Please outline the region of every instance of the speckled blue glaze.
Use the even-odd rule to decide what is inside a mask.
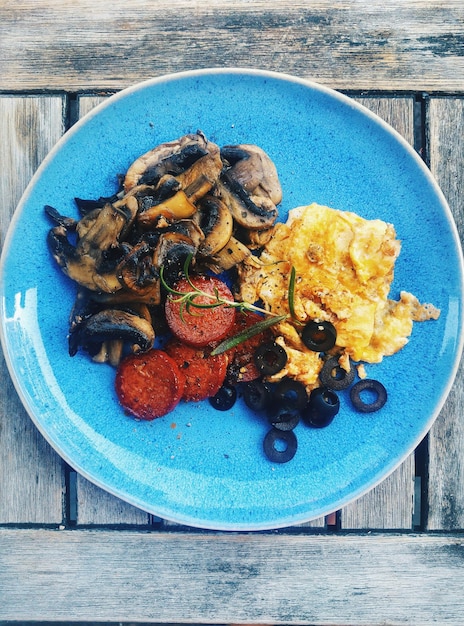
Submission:
[[[50,153],[31,182],[15,214],[4,248],[1,270],[1,325],[3,346],[11,375],[21,398],[35,424],[61,456],[88,479],[112,493],[156,515],[192,526],[230,530],[259,530],[287,526],[326,514],[363,494],[397,467],[426,434],[442,405],[453,381],[462,347],[462,253],[451,214],[438,187],[418,157],[392,129],[349,98],[301,79],[260,71],[215,69],[182,73],[147,81],[115,95],[74,126]],[[257,143],[269,153],[279,171],[284,194],[279,217],[284,221],[289,208],[314,202],[392,222],[403,245],[391,294],[395,299],[403,289],[442,309],[440,320],[415,325],[410,342],[401,352],[377,365],[367,366],[368,375],[382,381],[389,391],[389,402],[380,412],[366,416],[355,413],[343,394],[341,411],[330,427],[319,431],[297,426],[298,451],[292,462],[275,466],[264,457],[261,444],[268,427],[240,402],[229,412],[217,412],[206,403],[180,405],[172,414],[150,423],[137,422],[123,414],[113,391],[114,371],[105,365],[96,365],[80,353],[71,360],[67,351],[67,324],[76,289],[53,264],[45,241],[50,224],[42,212],[45,203],[56,207],[62,214],[77,215],[73,197],[93,198],[116,191],[116,178],[136,157],[157,144],[199,129],[218,144]]]

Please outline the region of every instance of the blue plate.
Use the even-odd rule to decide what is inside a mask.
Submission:
[[[22,401],[40,431],[61,456],[86,478],[126,501],[163,518],[198,527],[231,530],[262,530],[300,523],[331,512],[363,494],[393,471],[424,437],[441,408],[453,381],[462,347],[463,263],[455,225],[441,192],[418,156],[395,131],[361,106],[341,94],[297,78],[262,71],[215,69],[175,74],[143,82],[108,99],[68,131],[43,162],[23,196],[8,233],[1,265],[1,317],[2,341],[10,372]],[[67,349],[68,319],[76,289],[53,263],[45,241],[51,224],[44,214],[43,205],[50,204],[64,214],[77,216],[73,197],[94,198],[114,193],[118,177],[134,159],[157,144],[200,129],[217,144],[255,143],[265,149],[277,166],[284,194],[279,217],[284,221],[290,208],[314,202],[392,222],[403,244],[390,297],[397,299],[402,289],[441,309],[440,320],[416,324],[410,342],[400,353],[366,369],[369,375],[382,381],[390,392],[387,405],[379,412],[365,417],[353,411],[343,395],[341,413],[330,427],[318,430],[297,426],[298,450],[292,462],[276,465],[267,460],[261,447],[268,426],[239,403],[227,413],[217,412],[207,402],[183,404],[166,417],[147,423],[134,421],[123,413],[114,394],[114,369],[92,363],[84,353],[70,359]]]

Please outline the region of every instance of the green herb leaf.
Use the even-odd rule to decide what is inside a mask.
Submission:
[[[291,269],[288,290],[288,298],[289,310],[292,318],[296,319],[296,315],[294,305],[295,279],[296,281],[296,271],[293,265]]]
[[[221,297],[218,289],[214,288],[214,295],[202,290],[195,285],[189,275],[189,270],[193,255],[189,254],[185,260],[183,268],[185,277],[192,289],[191,291],[181,292],[169,286],[164,279],[164,267],[160,267],[160,279],[162,284],[172,301],[180,303],[180,318],[185,321],[183,315],[185,311],[192,315],[196,314],[191,309],[212,309],[221,306],[235,308],[243,312],[250,311],[257,312],[270,317],[262,322],[264,326],[253,332],[250,336],[258,333],[262,330],[280,321],[288,316],[283,316],[279,317],[264,309],[252,304],[245,302],[230,301]],[[212,301],[210,302],[198,302],[196,299],[201,296]],[[243,339],[238,339],[235,345],[246,340],[247,336]]]
[[[286,319],[287,315],[280,315],[267,318],[262,321],[257,323],[241,332],[223,341],[212,351],[211,355],[216,355],[221,354],[260,333],[273,325],[278,323]]]

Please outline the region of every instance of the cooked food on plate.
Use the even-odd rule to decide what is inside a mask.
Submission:
[[[293,296],[295,317],[288,317],[274,328],[278,343],[284,347],[289,357],[287,364],[274,378],[290,375],[312,387],[316,384],[321,367],[321,361],[317,354],[304,345],[299,330],[300,324],[310,320],[329,321],[335,326],[337,337],[333,351],[339,353],[346,370],[350,367],[348,361],[375,363],[401,349],[408,341],[414,322],[438,318],[439,312],[433,305],[421,304],[411,293],[401,292],[398,302],[390,298],[390,289],[394,274],[394,269],[401,247],[393,226],[380,220],[367,220],[354,213],[313,204],[291,210],[287,222],[276,224],[271,238],[260,255],[261,266],[245,261],[239,267],[239,298],[251,302],[262,301],[266,309],[278,314],[289,313],[287,293],[288,276],[293,266],[296,276]]]
[[[282,188],[275,165],[265,150],[251,143],[219,147],[200,131],[161,144],[137,158],[129,167],[113,196],[94,199],[76,198],[79,219],[63,216],[55,207],[44,207],[53,224],[47,242],[58,267],[78,286],[70,321],[68,339],[70,356],[84,350],[93,360],[116,367],[115,387],[124,410],[137,419],[152,420],[172,411],[179,402],[210,400],[213,407],[226,411],[240,394],[249,408],[264,413],[271,427],[262,448],[271,461],[283,464],[297,452],[297,441],[293,431],[301,419],[312,428],[328,427],[340,409],[339,390],[350,387],[353,406],[362,413],[380,410],[387,400],[387,393],[380,381],[366,379],[364,363],[377,363],[406,346],[415,322],[439,318],[440,311],[430,304],[421,304],[415,296],[403,290],[398,300],[391,299],[390,290],[401,245],[392,224],[313,203],[290,210],[286,223],[278,221],[278,206],[282,198]],[[375,396],[373,401],[365,400],[366,389]]]

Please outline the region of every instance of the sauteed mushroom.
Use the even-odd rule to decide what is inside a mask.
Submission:
[[[191,185],[200,177],[205,177],[209,182],[209,189],[213,186],[222,168],[219,146],[207,140],[200,130],[195,134],[188,134],[174,141],[163,143],[136,159],[129,168],[124,179],[123,187],[126,193],[135,186],[142,184],[157,185],[161,178],[166,175],[176,176],[184,189]]]
[[[112,196],[91,200],[74,199],[81,217],[76,219],[60,215],[56,209],[45,207],[46,212],[55,224],[48,234],[48,243],[54,258],[64,273],[79,285],[69,327],[69,352],[72,357],[82,347],[94,360],[117,365],[125,349],[148,351],[155,338],[153,310],[162,303],[161,272],[167,285],[172,286],[183,276],[186,261],[190,259],[191,264],[220,273],[246,260],[259,263],[250,252],[269,236],[277,215],[276,203],[280,202],[281,192],[277,174],[271,160],[260,148],[252,145],[225,146],[222,151],[199,131],[159,145],[134,161],[123,179],[119,178],[119,191]]]
[[[64,225],[57,226],[49,232],[48,243],[57,263],[65,274],[82,286],[92,290],[112,293],[119,290],[121,286],[115,272],[101,272],[101,267],[109,251],[119,245],[119,239],[133,221],[136,211],[136,201],[131,202],[129,198],[126,202],[115,204],[106,204],[102,209],[98,210],[92,221],[85,230],[84,234],[79,237],[76,246],[72,245],[68,239],[68,231]],[[77,224],[75,230],[79,230]]]
[[[74,356],[80,348],[88,352],[94,360],[101,362],[109,362],[113,365],[117,365],[123,353],[124,346],[128,345],[132,351],[144,351],[153,345],[155,334],[151,321],[151,315],[149,310],[145,305],[136,303],[129,306],[109,306],[94,299],[95,293],[81,287],[78,291],[71,315],[68,339],[69,351],[70,356]]]
[[[216,188],[219,195],[229,208],[235,221],[242,227],[252,230],[264,230],[272,227],[277,218],[277,211],[276,204],[280,202],[282,195],[280,183],[274,164],[265,152],[256,146],[246,144],[235,146],[227,146],[221,149],[221,155],[226,165],[221,173],[220,181]]]
[[[221,157],[230,164],[229,175],[247,191],[254,201],[258,203],[257,199],[269,199],[275,207],[282,199],[282,191],[276,167],[265,151],[256,145],[246,144],[232,146],[226,146],[221,149]]]
[[[203,198],[198,207],[198,218],[199,226],[204,234],[204,240],[199,247],[199,253],[205,257],[214,255],[227,245],[232,235],[233,231],[233,218],[226,204],[220,198],[208,195]]]
[[[175,284],[183,275],[183,269],[186,261],[189,256],[194,256],[196,252],[196,247],[191,239],[187,236],[181,233],[171,232],[165,232],[160,237],[159,243],[154,254],[154,261],[158,268],[163,267],[163,277],[166,283],[171,286]]]
[[[124,287],[138,295],[143,296],[149,293],[153,290],[153,286],[159,282],[159,272],[153,261],[154,249],[147,241],[143,240],[134,246],[130,251],[123,259],[118,268],[118,277]]]
[[[226,245],[220,250],[209,258],[207,263],[207,267],[216,273],[220,273],[229,270],[243,261],[251,255],[251,250],[234,237],[231,237]]]
[[[73,339],[73,348],[75,349],[77,345],[81,347],[93,356],[99,352],[103,343],[112,340],[118,340],[129,343],[133,352],[146,351],[152,347],[155,338],[155,334],[151,323],[142,317],[129,311],[114,309],[104,309],[89,317],[79,328]]]

